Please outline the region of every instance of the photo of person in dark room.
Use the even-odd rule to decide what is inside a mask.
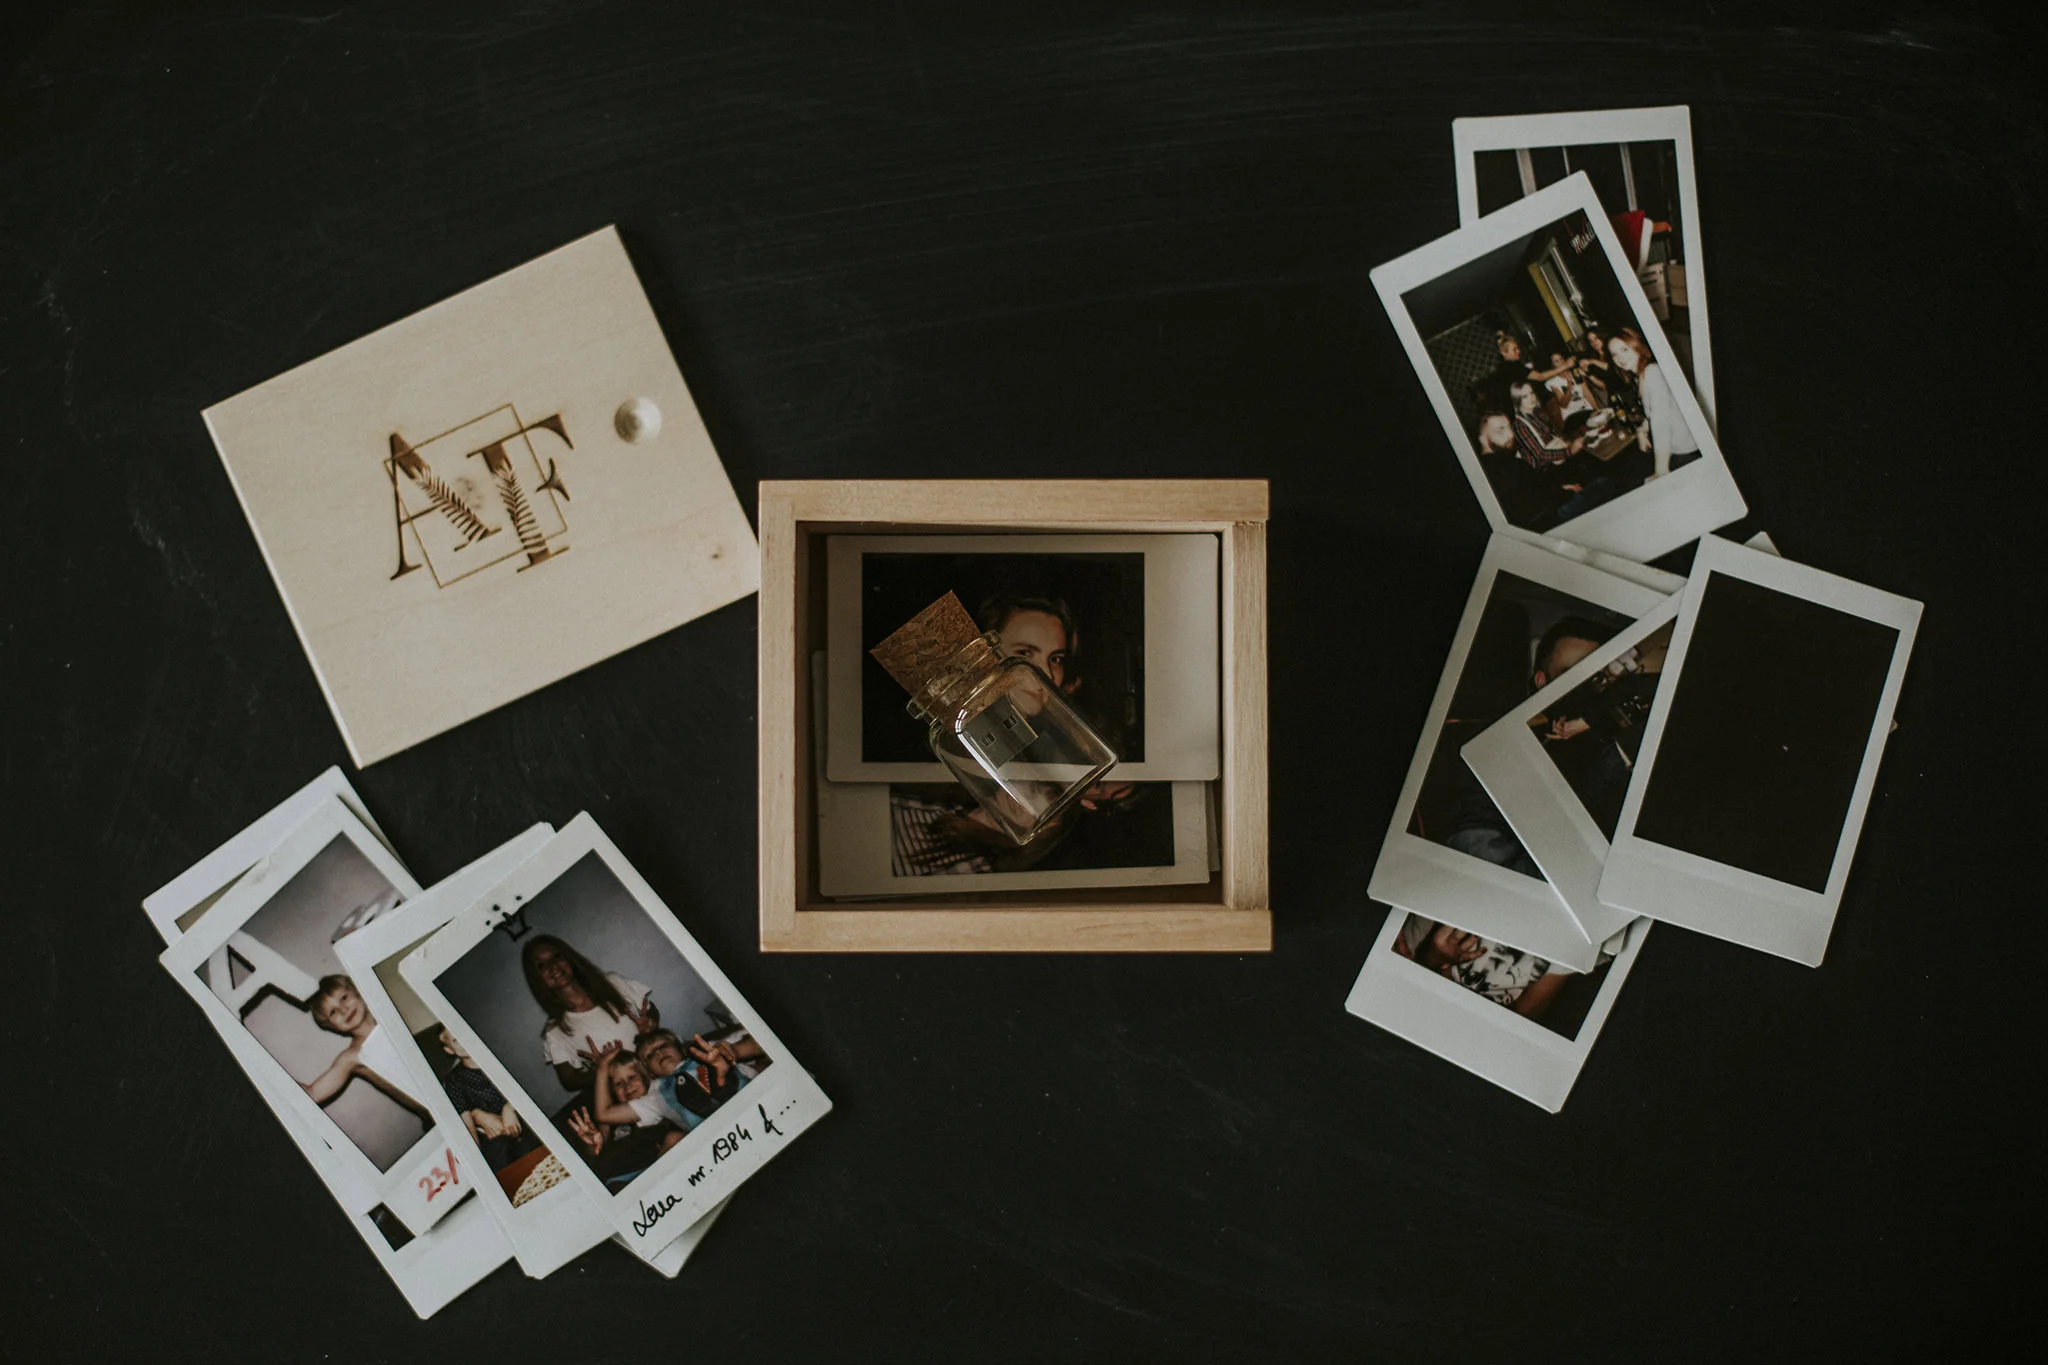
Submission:
[[[1579,662],[1628,624],[1625,616],[1505,571],[1497,576],[1470,646],[1409,821],[1409,833],[1536,879],[1543,875],[1460,752],[1465,743]]]
[[[1681,194],[1680,151],[1675,141],[1666,139],[1477,151],[1473,167],[1480,213],[1490,213],[1578,172],[1586,174],[1649,303],[1666,332],[1686,382],[1697,387],[1693,356],[1693,320],[1688,289],[1692,241]]]
[[[1643,321],[1635,312],[1585,212],[1575,211],[1407,291],[1401,296],[1490,488],[1510,524],[1530,531],[1550,531],[1698,458],[1699,445],[1672,397],[1671,383],[1640,334]]]
[[[1608,662],[1604,667],[1528,722],[1533,735],[1605,837],[1613,839],[1674,628],[1668,622]]]

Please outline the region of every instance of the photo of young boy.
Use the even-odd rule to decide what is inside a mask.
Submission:
[[[300,1084],[313,1101],[325,1105],[335,1099],[352,1080],[361,1079],[383,1092],[430,1126],[432,1121],[426,1110],[392,1079],[403,1075],[403,1065],[349,976],[334,973],[319,980],[316,994],[308,1002],[308,1013],[319,1028],[350,1040],[315,1079]]]

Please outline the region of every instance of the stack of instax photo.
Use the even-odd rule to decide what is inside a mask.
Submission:
[[[331,769],[143,903],[169,944],[161,963],[193,998],[414,1310],[425,1318],[509,1259],[541,1278],[609,1239],[666,1276],[675,1276],[735,1189],[831,1107],[822,1090],[586,814],[557,831],[540,824],[426,890],[411,877],[338,769]]]
[[[1495,533],[1482,560],[1368,888],[1392,909],[1349,996],[1346,1008],[1552,1111],[1560,1109],[1654,921],[1664,921],[1816,966],[1828,942],[1917,627],[1921,604],[1784,560],[1761,534],[1743,546],[1710,534],[1747,513],[1717,444],[1703,259],[1688,110],[1672,108],[1456,121],[1453,132],[1462,228],[1373,271],[1374,285]],[[1695,540],[1699,544],[1684,579],[1645,564]]]
[[[1220,770],[1219,541],[1208,534],[829,536],[827,649],[812,658],[820,894],[851,901],[1060,888],[1129,887],[1207,882],[1218,863],[1212,796]],[[1115,767],[1062,808],[1046,829],[1022,844],[1001,830],[933,754],[929,725],[906,709],[906,692],[869,651],[950,592],[979,629],[997,636],[1000,655],[1033,664],[1119,757]]]

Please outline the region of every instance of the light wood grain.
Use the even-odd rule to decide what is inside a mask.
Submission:
[[[761,569],[758,706],[760,943],[765,951],[1145,952],[1150,951],[1269,951],[1265,578],[1267,484],[1260,480],[893,481],[763,481],[758,504]],[[1222,872],[1206,887],[1099,888],[1058,892],[966,892],[899,905],[828,901],[815,890],[810,655],[823,645],[823,541],[831,534],[1060,530],[1213,533],[1221,538],[1223,774],[1218,786]]]
[[[1242,522],[1223,536],[1223,707],[1224,715],[1223,790],[1229,796],[1219,804],[1225,903],[1233,907],[1263,907],[1269,903],[1266,523]]]
[[[1236,522],[1262,522],[1268,518],[1269,494],[1265,480],[839,480],[763,482],[762,497],[771,490],[790,501],[796,521],[865,522],[901,532],[909,523],[925,523],[934,528],[997,527],[1008,529],[1066,526],[1101,531],[1130,527],[1157,530],[1220,530]]]
[[[918,909],[808,910],[795,915],[789,928],[771,937],[764,922],[763,951],[902,952],[1263,952],[1271,950],[1270,912],[1183,904],[1128,906],[1109,904],[1080,909],[1065,906],[1028,904],[997,909]]]
[[[755,591],[760,563],[747,520],[616,232],[607,228],[397,322],[207,409],[203,415],[355,762],[370,764]],[[630,399],[652,400],[664,415],[658,434],[628,441],[613,425],[617,408]]]

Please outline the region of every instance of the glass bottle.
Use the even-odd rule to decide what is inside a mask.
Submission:
[[[906,709],[914,718],[927,722],[929,745],[941,763],[1018,844],[1028,843],[1117,763],[1119,757],[1068,703],[1057,685],[1025,659],[1004,656],[993,631],[962,644],[914,690]]]

